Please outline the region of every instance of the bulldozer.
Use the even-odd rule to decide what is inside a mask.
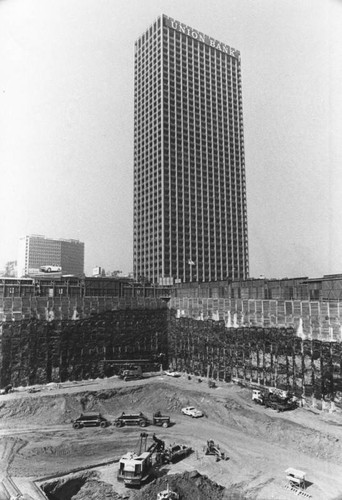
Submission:
[[[212,455],[216,456],[216,461],[224,460],[228,460],[228,458],[224,452],[220,450],[220,446],[215,444],[215,443],[211,438],[209,441],[208,439],[205,449],[205,455]]]

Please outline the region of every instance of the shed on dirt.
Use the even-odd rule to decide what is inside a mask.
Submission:
[[[291,484],[303,489],[306,489],[306,483],[305,479],[306,473],[302,471],[293,468],[289,468],[285,471],[286,475],[287,473],[286,478],[290,483]]]

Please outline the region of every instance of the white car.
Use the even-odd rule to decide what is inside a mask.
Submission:
[[[191,406],[180,409],[182,410],[180,411],[185,415],[191,416],[193,418],[203,417],[203,412],[199,410],[192,406]]]
[[[179,377],[182,375],[178,372],[176,371],[165,371],[164,374],[168,376],[175,377]]]
[[[62,270],[61,266],[53,265],[44,265],[40,267],[40,271],[43,272],[61,272]]]

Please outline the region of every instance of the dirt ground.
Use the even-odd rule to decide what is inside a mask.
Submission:
[[[129,498],[133,500],[155,499],[158,490],[165,488],[165,477],[181,486],[191,473],[191,483],[198,489],[186,494],[180,490],[181,498],[192,500],[210,499],[209,490],[216,494],[211,498],[238,499],[286,500],[296,497],[294,493],[284,488],[286,468],[292,467],[306,472],[308,494],[315,500],[342,500],[342,415],[338,413],[329,414],[302,408],[282,413],[256,405],[251,400],[251,390],[232,384],[223,383],[210,390],[204,379],[200,384],[196,377],[173,378],[159,374],[140,381],[123,382],[117,378],[75,383],[66,383],[50,390],[42,387],[40,392],[30,394],[23,389],[0,398],[0,478],[10,476],[20,484],[26,477],[47,484],[55,476],[70,475],[58,480],[59,496],[53,497],[64,500],[107,499]],[[104,429],[96,428],[73,429],[70,421],[84,411],[99,411],[111,421],[122,412],[141,411],[149,417],[157,410],[169,415],[174,424],[168,428],[150,426],[145,429],[152,439],[153,432],[167,444],[182,443],[192,446],[194,453],[176,464],[165,466],[160,472],[160,478],[139,491],[126,490],[122,483],[116,482],[117,461],[124,453],[137,449],[141,429],[136,427],[124,428],[109,427]],[[205,455],[204,449],[207,439],[213,439],[230,459],[217,462],[214,457]],[[182,415],[179,409],[192,404],[204,412],[204,418],[195,419]],[[61,484],[64,480],[66,492],[61,496]]]

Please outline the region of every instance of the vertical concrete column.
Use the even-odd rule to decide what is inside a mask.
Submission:
[[[256,339],[256,344],[257,362],[257,383],[260,385],[260,350],[259,339]]]

